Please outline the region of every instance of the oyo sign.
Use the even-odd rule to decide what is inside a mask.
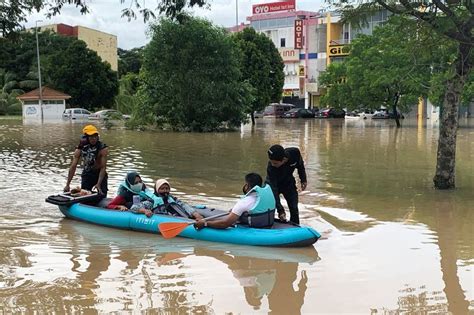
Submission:
[[[270,3],[253,5],[252,10],[253,14],[260,14],[276,12],[283,11],[295,10],[296,6],[295,4],[295,0],[289,0],[287,1],[283,1]]]

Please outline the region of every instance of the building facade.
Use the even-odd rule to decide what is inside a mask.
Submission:
[[[96,52],[102,60],[108,62],[111,66],[111,70],[118,71],[117,39],[117,36],[82,26],[72,26],[60,23],[61,24],[52,24],[39,27],[41,31],[50,30],[61,35],[74,37],[85,42],[88,48]]]

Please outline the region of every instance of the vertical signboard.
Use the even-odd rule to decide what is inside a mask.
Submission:
[[[294,29],[294,48],[297,49],[302,49],[303,47],[303,20],[297,19],[295,20]]]

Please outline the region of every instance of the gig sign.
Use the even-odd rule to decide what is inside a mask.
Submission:
[[[294,40],[295,38],[294,47],[296,49],[302,49],[303,47],[303,20],[297,20],[299,19],[295,20],[294,29]]]
[[[252,10],[253,14],[260,14],[276,12],[283,11],[295,10],[296,6],[295,4],[295,0],[288,0],[286,1],[282,1],[270,3],[253,5]]]

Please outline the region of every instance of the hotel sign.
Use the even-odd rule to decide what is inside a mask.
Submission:
[[[346,45],[332,45],[330,46],[329,47],[329,55],[330,57],[337,56],[345,56],[349,55],[349,47]]]
[[[294,45],[295,49],[302,49],[303,47],[303,20],[296,19],[295,21],[294,28]]]
[[[299,50],[286,48],[279,48],[279,52],[284,62],[295,62],[299,61]]]
[[[276,12],[285,11],[295,10],[296,6],[295,3],[296,0],[288,0],[286,1],[282,1],[270,3],[253,5],[252,10],[253,14],[260,14]]]

